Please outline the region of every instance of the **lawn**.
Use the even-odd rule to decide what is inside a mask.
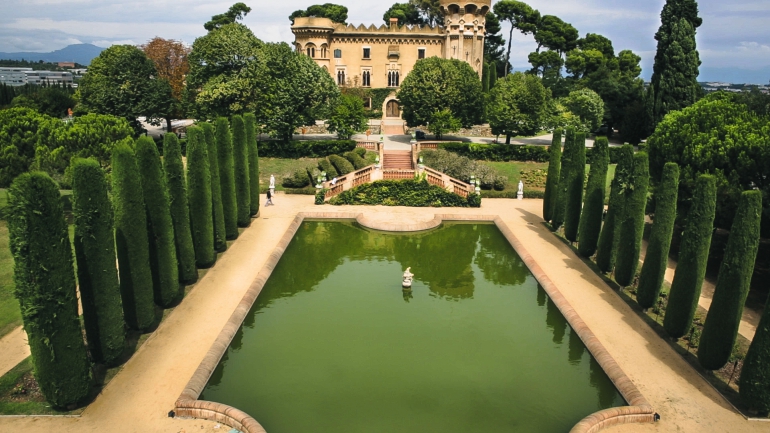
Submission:
[[[284,187],[281,184],[284,176],[288,175],[300,169],[306,169],[309,167],[317,167],[318,163],[321,158],[303,158],[295,159],[273,158],[260,158],[259,162],[261,191],[263,191],[269,186],[269,179],[271,174],[275,175],[276,183],[276,190],[283,191]],[[369,151],[366,155],[365,159],[371,164],[375,163],[374,161],[378,153]]]
[[[511,162],[483,162],[492,167],[501,175],[508,177],[508,184],[506,188],[508,190],[516,189],[521,176],[521,170],[531,170],[540,169],[547,170],[548,166],[548,163],[527,162],[509,161]],[[610,188],[610,184],[615,174],[616,164],[610,164],[608,168],[607,179],[607,197],[609,197]],[[589,173],[590,165],[586,165],[586,173]],[[529,188],[526,184],[524,188]]]

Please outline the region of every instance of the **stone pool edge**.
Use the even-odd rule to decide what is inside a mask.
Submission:
[[[523,261],[608,376],[629,405],[602,410],[585,417],[571,429],[569,433],[594,433],[607,427],[629,423],[650,423],[654,421],[654,410],[641,393],[620,367],[550,279],[500,217],[495,215],[471,215],[437,214],[432,221],[419,224],[387,224],[387,231],[401,232],[429,230],[436,227],[445,221],[466,221],[493,222],[505,237]],[[241,300],[175,403],[175,415],[210,420],[228,425],[245,433],[266,433],[265,429],[252,417],[243,411],[225,404],[198,399],[260,292],[300,226],[305,219],[352,219],[360,222],[365,219],[362,213],[328,212],[305,212],[298,213]]]

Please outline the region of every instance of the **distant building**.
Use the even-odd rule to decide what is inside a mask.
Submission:
[[[27,83],[37,85],[48,84],[52,84],[73,85],[73,75],[71,72],[51,71],[27,71]]]
[[[76,66],[74,62],[58,62],[58,66],[62,68],[75,68]]]
[[[0,83],[5,84],[11,86],[22,86],[27,84],[27,73],[32,72],[32,68],[3,67],[0,67]]]

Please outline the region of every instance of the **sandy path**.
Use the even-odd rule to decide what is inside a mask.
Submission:
[[[30,355],[30,351],[27,340],[27,336],[22,327],[18,327],[7,334],[0,339],[0,376],[2,376]]]

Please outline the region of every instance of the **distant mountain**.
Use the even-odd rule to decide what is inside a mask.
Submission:
[[[86,65],[90,64],[91,60],[99,55],[105,49],[91,44],[74,44],[52,52],[47,53],[27,52],[6,53],[0,52],[0,59],[15,60],[39,61],[50,62],[74,62]]]

